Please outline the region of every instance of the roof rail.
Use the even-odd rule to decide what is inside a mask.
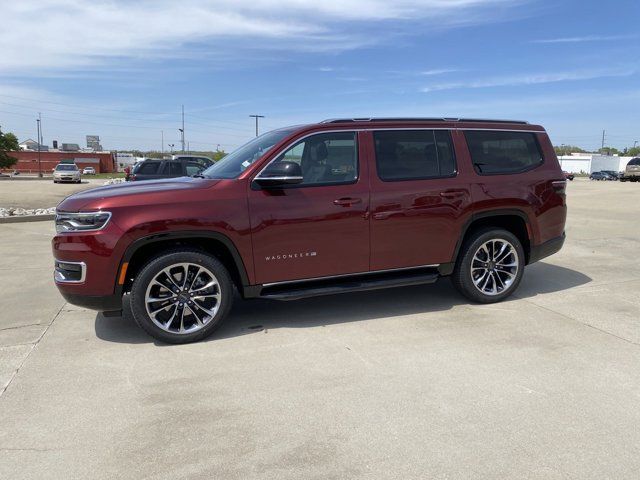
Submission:
[[[337,123],[360,122],[426,122],[471,122],[494,123],[527,124],[530,122],[519,120],[484,119],[472,118],[458,118],[436,117],[368,117],[366,118],[350,118],[330,119],[324,120],[319,123]]]

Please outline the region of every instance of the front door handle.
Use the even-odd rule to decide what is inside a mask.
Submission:
[[[457,190],[453,189],[451,190],[447,190],[440,192],[440,196],[444,198],[451,199],[458,198],[463,196],[467,193],[466,192],[465,190]]]
[[[333,201],[333,204],[339,206],[349,206],[355,204],[361,203],[363,199],[359,198],[341,198]]]

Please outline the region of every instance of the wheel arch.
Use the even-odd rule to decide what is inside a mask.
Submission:
[[[236,247],[228,237],[219,232],[187,231],[176,231],[150,235],[140,238],[135,241],[127,248],[118,268],[118,277],[124,264],[128,264],[124,283],[120,285],[119,278],[116,279],[116,291],[121,294],[130,290],[134,277],[146,263],[150,259],[162,251],[184,246],[201,250],[214,256],[226,267],[234,283],[243,295],[245,287],[249,285],[248,275],[242,258]]]
[[[514,234],[520,241],[525,253],[526,263],[528,264],[530,259],[532,240],[530,221],[528,215],[524,211],[516,209],[502,209],[476,213],[468,220],[461,230],[461,235],[456,245],[451,270],[459,258],[460,250],[467,239],[475,232],[482,228],[491,227],[502,228]]]

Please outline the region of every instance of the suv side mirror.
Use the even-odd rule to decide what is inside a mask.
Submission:
[[[300,165],[294,162],[283,161],[273,163],[266,168],[259,176],[254,179],[254,182],[262,188],[277,187],[285,185],[298,184],[303,181],[303,175]]]

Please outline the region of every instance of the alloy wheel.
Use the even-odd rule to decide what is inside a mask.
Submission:
[[[215,316],[220,307],[222,294],[218,280],[210,270],[198,264],[192,263],[178,263],[163,269],[153,277],[146,290],[145,299],[145,307],[150,319],[160,328],[165,331],[176,334],[189,334],[204,328]]]
[[[482,294],[492,296],[498,295],[509,289],[517,277],[519,262],[517,251],[511,243],[503,239],[493,239],[487,241],[480,246],[476,251],[471,262],[471,277],[474,285]]]

